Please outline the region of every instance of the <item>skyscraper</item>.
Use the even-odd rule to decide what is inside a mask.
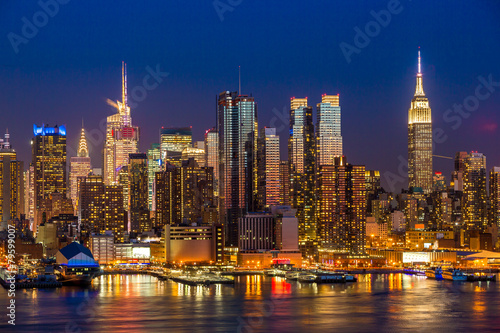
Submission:
[[[316,200],[315,191],[315,138],[312,111],[312,107],[307,105],[307,98],[297,98],[293,97],[291,100],[290,121],[290,128],[288,144],[290,187],[290,196],[289,194],[290,205],[297,210],[297,216],[299,223],[299,243],[300,249],[303,254],[308,256],[313,255],[317,244],[317,228],[315,216],[315,204]]]
[[[487,204],[486,181],[486,157],[482,153],[472,152],[464,159],[464,174],[462,204],[462,219],[467,230],[484,230],[487,224]]]
[[[72,200],[75,211],[77,210],[78,186],[77,181],[79,177],[87,176],[91,171],[91,160],[89,154],[84,128],[82,127],[77,156],[70,158],[70,197]]]
[[[464,165],[464,161],[468,154],[467,152],[457,152],[455,155],[454,166],[454,170],[452,173],[452,183],[455,191],[459,191],[462,192],[463,190],[463,185]]]
[[[136,154],[130,154],[129,160],[128,173],[130,190],[129,195],[129,203],[128,207],[129,211],[130,231],[137,233],[142,233],[151,230],[151,226],[150,213],[148,207],[148,165],[147,167],[148,160],[147,155],[143,153],[138,153]]]
[[[279,181],[280,189],[280,205],[284,205],[289,206],[290,182],[288,161],[287,160],[283,160],[281,161],[280,162],[280,183]]]
[[[320,166],[318,172],[318,240],[322,248],[355,254],[360,254],[364,253],[365,240],[366,234],[366,225],[365,166],[347,164],[344,157],[336,157],[334,160],[334,165],[328,165]]]
[[[205,146],[206,162],[206,166],[213,168],[214,184],[214,195],[217,199],[219,195],[219,143],[218,145],[219,136],[216,127],[210,129],[205,132]]]
[[[161,157],[160,144],[152,144],[151,148],[147,151],[148,163],[148,209],[151,211],[155,211],[156,209],[154,193],[155,193],[155,182],[154,184],[155,177],[155,173],[161,171],[163,163]]]
[[[67,194],[66,169],[66,129],[64,125],[60,126],[50,127],[43,125],[39,128],[34,124],[33,129],[34,137],[32,141],[32,160],[34,168],[35,220],[38,224],[42,222],[42,218],[44,210],[43,203],[44,199],[50,199],[51,193],[59,192],[65,199]]]
[[[180,167],[181,163],[182,151],[188,147],[192,147],[192,127],[179,127],[163,128],[163,126],[160,131],[161,158],[165,163],[167,162]]]
[[[219,170],[220,175],[219,194],[221,201],[220,213],[224,218],[228,246],[238,246],[238,218],[247,212],[253,210],[256,193],[257,169],[255,154],[257,150],[257,112],[254,98],[246,95],[240,95],[236,92],[225,91],[219,94],[218,100],[217,129],[219,136],[219,159],[220,163]]]
[[[409,187],[419,187],[426,193],[430,193],[432,189],[432,175],[433,171],[432,156],[432,124],[431,111],[428,100],[424,93],[422,79],[420,49],[418,55],[418,69],[415,93],[411,102],[411,106],[408,113],[408,165]]]
[[[103,171],[105,184],[109,185],[118,184],[118,174],[121,168],[128,165],[129,154],[137,153],[139,136],[139,128],[132,125],[132,119],[130,113],[130,108],[127,102],[127,81],[126,64],[122,61],[122,101],[117,101],[116,104],[111,102],[117,109],[118,113],[107,117],[106,136],[104,151],[104,169]]]
[[[10,136],[7,130],[5,135],[5,139],[0,139],[0,214],[1,218],[0,223],[0,230],[6,230],[9,222],[24,213],[24,191],[23,168],[23,162],[17,160],[17,155],[15,150],[10,145],[9,140]]]
[[[276,135],[276,128],[270,128],[266,127],[261,129],[260,137],[258,139],[258,150],[257,154],[258,164],[258,181],[257,190],[258,194],[257,198],[259,210],[280,204],[280,161],[279,140],[279,136]]]
[[[489,183],[490,206],[489,223],[496,226],[500,227],[500,167],[493,167],[490,172]]]
[[[322,102],[317,104],[317,124],[316,128],[317,132],[317,159],[318,167],[322,165],[332,165],[334,157],[343,156],[341,129],[341,109],[339,103],[339,95],[330,95],[322,94]]]

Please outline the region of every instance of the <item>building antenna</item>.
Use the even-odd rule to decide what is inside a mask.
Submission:
[[[419,45],[418,56],[418,74],[422,75],[421,74],[421,58],[420,51],[420,47]]]
[[[241,66],[239,66],[239,87],[238,94],[241,95],[242,95],[241,90]]]

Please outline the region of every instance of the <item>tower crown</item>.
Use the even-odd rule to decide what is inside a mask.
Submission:
[[[420,48],[418,51],[418,69],[416,86],[415,95],[413,96],[425,96],[425,94],[423,88],[422,76],[421,69],[421,61]]]
[[[81,133],[77,155],[79,157],[89,157],[89,155],[87,143],[86,139],[85,132],[84,128],[82,128]]]

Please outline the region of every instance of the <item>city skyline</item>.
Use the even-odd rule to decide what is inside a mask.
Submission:
[[[242,92],[254,96],[259,106],[259,126],[275,127],[279,130],[282,159],[286,157],[286,135],[288,101],[291,96],[308,96],[311,105],[319,103],[321,94],[341,94],[344,153],[353,164],[365,164],[368,169],[381,170],[383,186],[387,187],[387,171],[399,176],[400,156],[407,157],[404,141],[408,102],[412,95],[416,70],[415,51],[421,45],[423,58],[422,71],[426,79],[426,93],[432,103],[434,128],[441,128],[446,142],[435,144],[434,154],[453,157],[456,151],[478,150],[489,156],[488,169],[500,162],[491,143],[498,140],[498,116],[493,107],[500,97],[494,84],[488,98],[480,100],[478,108],[467,118],[462,117],[446,122],[443,118],[448,109],[453,110],[453,104],[463,104],[482,82],[478,77],[498,83],[498,69],[492,59],[495,50],[486,52],[485,44],[497,47],[492,38],[499,27],[488,13],[481,22],[466,26],[472,31],[465,36],[469,47],[465,48],[457,40],[464,34],[454,33],[462,12],[458,3],[456,11],[446,12],[446,4],[438,5],[439,10],[420,15],[424,8],[412,3],[401,2],[402,10],[358,53],[353,53],[348,64],[339,45],[343,42],[353,45],[354,27],[364,28],[367,23],[375,20],[369,9],[364,13],[347,15],[341,25],[320,23],[303,34],[286,24],[298,37],[294,40],[319,47],[320,53],[292,59],[277,49],[292,41],[284,36],[275,47],[268,48],[269,56],[275,55],[280,62],[271,61],[260,70],[258,65],[269,58],[258,56],[254,64],[243,52],[246,48],[239,47],[230,53],[219,52],[196,56],[184,42],[179,41],[176,51],[185,49],[187,62],[194,66],[190,74],[175,52],[167,52],[166,47],[159,47],[155,33],[147,36],[148,43],[157,47],[151,55],[139,55],[128,48],[123,51],[114,50],[111,45],[103,47],[109,54],[98,59],[94,52],[86,61],[70,61],[38,43],[52,45],[59,20],[69,20],[77,9],[88,12],[91,7],[84,5],[61,6],[57,16],[27,44],[19,44],[19,54],[13,51],[8,39],[4,40],[7,52],[0,55],[6,65],[0,75],[2,87],[0,110],[6,110],[5,125],[12,134],[12,142],[23,161],[28,160],[29,141],[22,138],[30,126],[13,121],[10,110],[19,110],[31,123],[66,124],[68,129],[68,146],[76,152],[80,122],[83,114],[89,132],[95,136],[88,139],[90,154],[95,165],[102,165],[102,129],[99,122],[114,112],[106,103],[106,98],[118,99],[120,93],[117,78],[120,60],[129,63],[129,90],[143,86],[143,78],[153,71],[164,74],[149,82],[155,89],[147,91],[147,97],[139,102],[133,100],[132,112],[136,125],[142,128],[139,151],[144,151],[157,140],[158,126],[193,126],[194,141],[202,140],[204,131],[215,125],[214,104],[215,95],[225,90],[238,90],[238,68],[241,64]],[[243,4],[225,13],[221,22],[211,4],[205,9],[214,11],[213,18],[201,21],[214,31],[230,28],[245,16],[256,17],[255,7]],[[20,17],[30,14],[13,5],[7,32],[19,33],[23,22],[15,20],[17,10]],[[442,171],[448,181],[452,167],[448,160],[436,159],[434,170]],[[124,33],[116,36],[116,43],[135,40],[139,33],[122,26]],[[271,20],[270,16],[279,9],[272,4],[259,19],[278,27],[281,19]],[[489,9],[493,13],[496,5],[483,3],[467,10],[482,13]],[[207,59],[214,69],[202,69],[194,59]],[[387,8],[387,2],[367,6],[377,13]],[[99,40],[92,29],[83,41]],[[475,40],[469,37],[473,31],[487,31]],[[61,75],[56,76],[54,60],[59,58]],[[285,13],[296,9],[297,3],[291,3],[289,8],[278,8]],[[163,21],[153,20],[156,30],[167,25]],[[33,98],[14,99],[22,91]],[[420,29],[415,29],[418,19],[428,24]],[[125,17],[135,5],[124,5]],[[75,88],[70,90],[61,80],[68,80]],[[317,16],[322,14],[314,7],[307,10]],[[337,32],[325,43],[328,30]],[[196,92],[200,97],[191,101],[187,96]],[[97,14],[95,21],[100,24],[104,14]],[[174,11],[184,12],[186,8],[173,6]],[[81,51],[80,46],[70,45],[70,50]],[[379,136],[382,127],[392,129]],[[33,84],[34,79],[44,81],[43,85]],[[34,74],[26,77],[25,70],[30,69]],[[256,28],[255,35],[263,33],[262,28]],[[37,46],[41,55],[33,58]],[[309,62],[316,62],[321,66],[310,67]],[[159,125],[149,120],[157,116]],[[327,54],[333,60],[325,64]],[[393,190],[403,187],[400,181]],[[35,6],[30,9],[35,12],[41,8]],[[449,40],[443,48],[440,41]],[[211,82],[208,88],[200,82]],[[76,27],[69,25],[71,31],[75,32]],[[481,87],[482,94],[490,92]],[[40,100],[36,108],[33,100]]]

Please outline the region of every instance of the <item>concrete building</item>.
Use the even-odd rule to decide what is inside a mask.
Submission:
[[[99,262],[99,264],[104,265],[109,265],[114,264],[115,258],[115,252],[114,237],[111,231],[104,234],[96,235],[97,234],[92,234],[89,239],[89,247],[93,255],[95,260]]]

